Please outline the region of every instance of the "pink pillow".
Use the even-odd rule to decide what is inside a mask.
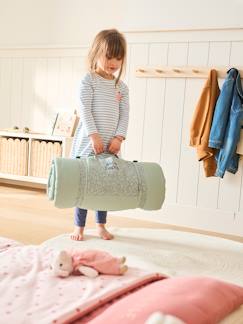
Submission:
[[[213,324],[217,323],[240,306],[243,302],[243,287],[238,286],[215,279],[206,277],[177,277],[160,280],[152,283],[120,299],[109,307],[96,318],[90,321],[89,324],[98,324],[109,323],[122,324],[127,323],[138,324],[145,323],[149,316],[154,312],[160,311],[165,314],[169,314],[174,316],[189,324]]]

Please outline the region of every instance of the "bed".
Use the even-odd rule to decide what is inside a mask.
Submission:
[[[161,293],[166,285],[180,286],[180,281],[183,280],[183,287],[192,285],[192,280],[198,289],[189,289],[189,292],[203,292],[204,287],[209,287],[215,291],[229,294],[224,297],[222,303],[228,301],[224,308],[225,315],[218,323],[223,324],[243,324],[243,284],[243,247],[242,243],[204,235],[164,229],[122,228],[109,229],[115,234],[115,241],[104,241],[97,238],[93,230],[86,230],[86,240],[82,242],[73,241],[69,239],[69,233],[51,239],[38,246],[25,246],[5,238],[0,239],[0,258],[1,262],[0,283],[0,317],[3,323],[89,323],[93,324],[106,323],[108,318],[110,323],[145,323],[145,317],[149,320],[149,314],[145,312],[142,322],[132,313],[130,305],[137,305],[134,301],[139,300],[139,293],[156,296],[156,293],[150,294],[148,289]],[[125,276],[107,276],[101,275],[95,279],[86,278],[82,276],[72,276],[64,279],[51,276],[49,266],[52,257],[56,250],[81,248],[86,249],[99,249],[109,252],[115,256],[126,256],[129,270]],[[181,319],[177,313],[168,313],[164,307],[160,313],[164,320],[156,323],[179,323]],[[186,323],[204,324],[217,323],[204,318],[201,322],[189,319]],[[116,310],[118,306],[130,310],[125,312],[126,318],[117,316],[122,313]],[[169,299],[168,291],[171,287],[167,288],[164,295],[155,300]],[[215,306],[209,309],[215,314]],[[180,298],[178,303],[182,303],[185,298]],[[143,311],[149,303],[146,300]],[[189,298],[198,298],[195,294]],[[194,309],[186,312],[194,313]],[[151,309],[151,315],[156,309]]]

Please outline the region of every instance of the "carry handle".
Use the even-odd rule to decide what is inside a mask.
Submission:
[[[97,154],[93,153],[95,152],[93,151],[89,153],[88,157],[92,156],[96,156],[96,157],[104,155],[112,155],[119,159],[118,155],[116,154],[114,154],[108,151],[105,151],[101,153]]]

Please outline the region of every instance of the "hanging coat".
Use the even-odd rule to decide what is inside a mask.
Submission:
[[[209,74],[208,78],[204,86],[200,97],[195,109],[191,125],[190,134],[190,146],[196,147],[198,159],[199,161],[203,161],[204,171],[206,177],[214,176],[217,166],[215,158],[216,150],[208,146],[209,136],[215,107],[218,96],[219,96],[220,90],[218,85],[217,74],[216,70],[211,70]]]
[[[241,77],[239,71],[232,67],[227,73],[227,77],[224,82],[216,106],[210,133],[209,144],[210,147],[220,149],[216,156],[217,164],[216,176],[223,178],[226,170],[232,173],[236,173],[238,169],[239,156],[236,152],[237,147],[240,137],[240,133],[243,120],[243,94],[241,82]]]

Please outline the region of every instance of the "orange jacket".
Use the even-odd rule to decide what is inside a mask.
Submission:
[[[214,176],[216,169],[216,163],[215,156],[216,150],[208,147],[208,143],[211,126],[215,107],[217,99],[220,93],[220,90],[218,85],[217,74],[216,70],[210,70],[208,78],[204,86],[193,116],[190,132],[190,145],[196,147],[197,151],[198,160],[203,161],[205,176],[207,177]]]

